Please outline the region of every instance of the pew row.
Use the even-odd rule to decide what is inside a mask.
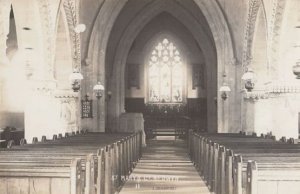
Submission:
[[[211,191],[218,194],[242,194],[265,193],[263,192],[259,192],[262,185],[270,185],[274,184],[281,185],[276,187],[274,186],[271,188],[277,188],[276,192],[271,193],[282,193],[282,185],[289,185],[298,184],[300,179],[298,175],[300,171],[300,149],[299,145],[293,145],[283,142],[275,141],[274,138],[269,139],[253,136],[246,136],[242,134],[218,134],[204,134],[204,135],[191,132],[189,135],[189,149],[191,158],[195,165],[202,175]],[[250,179],[251,169],[254,171],[253,175],[260,174],[268,173],[270,179],[265,179],[256,178]],[[293,180],[285,179],[277,179],[280,177],[280,173],[283,174],[290,172],[293,168]],[[253,168],[248,167],[249,161],[254,166]],[[270,176],[273,170],[274,176]],[[295,194],[299,193],[298,191],[294,191]],[[259,179],[260,183],[256,183]],[[255,166],[253,163],[255,160]]]
[[[29,166],[7,165],[6,166],[0,165],[0,188],[1,194],[5,194],[26,193],[30,194],[39,193],[56,194],[60,193],[69,194],[77,194],[81,193],[82,188],[81,175],[81,170],[80,159],[73,159],[70,164],[62,165],[55,165],[44,167],[46,166],[34,166],[36,167]]]
[[[11,167],[16,167],[20,169],[28,169],[38,167],[42,169],[53,169],[55,167],[60,168],[62,167],[67,168],[68,162],[74,158],[78,158],[80,165],[78,171],[80,174],[80,181],[81,189],[77,190],[77,193],[84,194],[104,193],[107,194],[113,193],[122,183],[122,177],[128,177],[141,155],[141,133],[119,135],[119,137],[114,139],[107,135],[95,133],[76,136],[71,136],[67,138],[58,139],[54,141],[37,142],[36,144],[29,144],[22,146],[16,146],[10,149],[0,149],[0,169],[4,172]],[[15,173],[14,178],[9,181],[18,182],[18,174]],[[14,194],[19,192],[9,191],[7,192]],[[49,193],[52,191],[50,186],[46,186],[49,188]],[[0,178],[6,179],[6,177],[0,175]],[[44,177],[42,172],[40,177]],[[101,141],[103,137],[105,141]],[[44,179],[38,177],[36,179]],[[0,193],[2,193],[2,187]],[[4,173],[3,175],[8,175]]]

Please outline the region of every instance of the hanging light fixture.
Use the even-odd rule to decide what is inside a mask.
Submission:
[[[241,79],[244,81],[245,81],[245,87],[249,93],[250,92],[251,92],[254,87],[255,83],[254,84],[255,80],[255,74],[251,68],[247,68],[245,73],[243,75]]]
[[[225,100],[228,98],[228,94],[231,90],[229,86],[228,85],[224,80],[225,80],[226,74],[225,75],[224,73],[223,78],[224,83],[223,81],[223,85],[222,85],[219,90],[221,93],[221,97],[224,101]]]
[[[232,91],[231,90],[229,86],[225,83],[222,83],[224,84],[220,87],[219,91],[220,89],[221,94],[221,98],[224,100],[226,100],[228,97],[228,92]]]
[[[104,89],[104,86],[100,83],[102,82],[98,82],[93,88],[93,90],[98,100],[102,97]]]
[[[293,72],[296,76],[296,79],[300,79],[300,61],[296,62],[296,65],[293,66]]]
[[[221,93],[221,97],[223,100],[224,102],[228,97],[229,95],[228,94],[231,90],[229,86],[226,82],[226,63],[223,64],[223,83],[221,87],[220,86],[219,90]],[[223,36],[224,40],[223,39],[224,43],[224,45],[226,49],[226,45],[225,28],[226,23],[225,25],[224,23],[223,27],[224,27],[223,32],[224,32]],[[224,48],[223,57],[224,62],[226,61],[225,49]],[[227,1],[224,1],[224,10],[226,13],[226,4],[225,2]],[[224,112],[224,109],[223,110]]]
[[[77,70],[75,69],[71,75],[70,75],[69,79],[71,82],[73,91],[76,92],[78,92],[80,89],[80,83],[83,78],[82,74]]]
[[[72,88],[74,92],[78,92],[80,89],[80,83],[83,78],[83,76],[78,70],[80,66],[78,68],[79,63],[78,65],[77,62],[73,72],[70,76],[69,78],[72,83]],[[84,24],[77,24],[74,28],[75,33],[79,34],[85,31],[86,27]],[[75,40],[75,45],[77,45],[78,41],[76,37]],[[79,53],[75,52],[75,56],[74,58],[77,59],[77,57],[76,55]]]

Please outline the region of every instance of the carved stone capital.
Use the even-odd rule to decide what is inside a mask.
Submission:
[[[72,39],[72,43],[73,63],[73,69],[81,70],[81,43],[80,34],[76,33],[74,30],[74,29],[78,23],[78,9],[76,5],[76,1],[74,0],[65,0],[63,5],[65,11],[69,29],[70,39],[71,41]]]
[[[300,85],[299,83],[283,82],[272,82],[266,86],[266,89],[271,93],[300,93]]]
[[[300,95],[300,85],[299,83],[291,82],[281,82],[275,81],[277,82],[271,82],[267,84],[259,89],[254,89],[253,91],[249,92],[243,91],[243,97],[246,99],[250,99],[257,100],[262,99],[273,98],[284,97],[294,95]]]
[[[250,100],[268,99],[270,95],[269,92],[268,92],[265,90],[252,90],[254,91],[248,92],[244,91],[243,94],[244,98]]]

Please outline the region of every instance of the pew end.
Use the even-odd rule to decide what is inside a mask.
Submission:
[[[27,140],[23,138],[20,140],[20,146],[26,145],[27,144]]]
[[[8,149],[13,147],[15,144],[14,140],[9,140],[7,144],[7,147]]]
[[[42,136],[41,141],[42,142],[46,142],[47,140],[46,136]]]
[[[32,144],[34,144],[38,143],[38,138],[37,137],[33,137]]]

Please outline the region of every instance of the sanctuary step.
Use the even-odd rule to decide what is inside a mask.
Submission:
[[[190,194],[208,194],[210,193],[205,183],[199,175],[193,164],[189,159],[185,142],[182,140],[173,141],[167,140],[149,140],[147,147],[143,150],[143,154],[132,173],[123,187],[120,192],[120,194],[149,194],[162,193],[167,194],[171,193]]]

